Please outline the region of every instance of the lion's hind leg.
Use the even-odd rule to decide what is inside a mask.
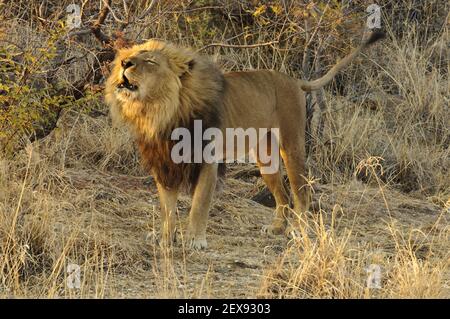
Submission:
[[[281,173],[279,172],[272,174],[261,174],[268,188],[271,192],[275,199],[276,203],[275,217],[273,219],[272,223],[263,227],[262,232],[272,235],[276,235],[283,234],[286,228],[286,218],[289,211],[289,198],[285,188],[283,186]]]
[[[277,169],[268,173],[264,168],[274,165],[272,162],[267,163],[263,163],[257,155],[257,164],[260,169],[262,178],[275,199],[276,205],[275,215],[271,224],[263,227],[262,232],[272,235],[278,235],[284,233],[286,226],[286,218],[289,211],[289,194],[284,186],[282,173],[281,169],[281,165],[278,165]],[[271,144],[272,146],[271,139],[273,138],[270,133],[266,135],[267,155],[273,162],[273,156],[279,156],[279,152],[277,148],[277,155],[272,153],[276,151],[271,149]],[[261,145],[257,146],[261,148]]]
[[[305,159],[306,157],[303,137],[300,134],[284,141],[280,151],[283,161],[285,165],[293,197],[293,203],[295,215],[293,220],[291,222],[291,226],[287,229],[286,233],[289,237],[292,236],[292,231],[297,232],[298,221],[302,214],[309,210],[310,202],[310,190],[307,178]]]

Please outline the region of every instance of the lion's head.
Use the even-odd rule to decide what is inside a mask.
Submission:
[[[141,158],[146,168],[152,171],[158,181],[165,186],[183,185],[188,188],[195,183],[199,170],[199,164],[174,164],[170,157],[171,149],[175,141],[171,141],[170,137],[173,129],[180,127],[192,129],[194,120],[202,120],[203,130],[212,127],[219,127],[222,110],[221,106],[225,84],[223,75],[219,68],[207,58],[196,53],[192,49],[183,48],[161,41],[151,40],[146,43],[123,49],[117,52],[113,65],[112,71],[106,83],[105,92],[105,98],[110,107],[113,122],[127,122],[135,134],[141,154]]]
[[[107,81],[105,90],[107,103],[111,106],[111,114],[114,120],[124,120],[130,124],[141,138],[149,139],[153,138],[169,129],[173,129],[173,126],[186,125],[194,113],[201,113],[206,107],[216,103],[223,88],[223,77],[221,71],[208,59],[197,54],[192,49],[182,48],[166,42],[154,40],[118,51],[114,60],[112,71]]]
[[[181,84],[179,78],[189,70],[189,66],[192,62],[194,58],[194,53],[184,49],[177,49],[167,43],[160,41],[151,40],[143,44],[120,50],[117,54],[114,62],[114,66],[110,77],[108,81],[108,86],[114,87],[114,94],[117,99],[123,102],[138,101],[147,101],[171,94],[177,94]],[[170,86],[173,91],[166,92],[167,86]]]

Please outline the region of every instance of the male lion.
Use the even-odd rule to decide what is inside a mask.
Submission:
[[[151,40],[143,44],[119,50],[114,61],[112,72],[106,83],[106,101],[110,106],[113,120],[124,120],[134,131],[144,165],[155,179],[160,198],[163,242],[174,240],[175,231],[177,198],[180,191],[187,188],[193,191],[193,199],[189,217],[188,237],[190,246],[197,249],[207,248],[206,229],[208,213],[215,188],[223,164],[211,163],[175,163],[171,157],[171,149],[177,142],[170,139],[173,130],[181,127],[192,131],[194,120],[202,120],[203,129],[215,127],[223,131],[227,128],[257,128],[279,129],[279,150],[287,171],[293,197],[293,207],[295,212],[307,211],[309,207],[309,193],[305,178],[305,93],[320,88],[330,82],[335,75],[352,61],[361,50],[383,37],[381,33],[375,32],[350,54],[343,59],[322,77],[313,81],[295,79],[279,72],[268,70],[223,73],[213,62],[190,49],[180,47],[161,41]],[[289,205],[289,197],[283,186],[281,172],[261,175],[276,200],[276,212],[272,225],[263,228],[268,234],[282,234],[286,229],[287,224],[285,208]],[[258,166],[262,167],[261,161],[257,158]]]

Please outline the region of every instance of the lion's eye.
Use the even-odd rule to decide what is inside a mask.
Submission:
[[[148,59],[146,59],[145,62],[149,64],[153,64],[151,65],[157,64],[154,60]]]

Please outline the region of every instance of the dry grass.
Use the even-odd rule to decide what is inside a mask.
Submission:
[[[260,227],[271,220],[272,210],[249,200],[262,184],[256,177],[229,179],[222,196],[218,198],[211,213],[209,232],[210,249],[201,253],[186,251],[182,245],[168,251],[162,250],[145,236],[158,224],[157,197],[153,183],[139,169],[131,142],[125,132],[113,131],[105,118],[95,119],[73,112],[67,112],[60,121],[60,127],[44,140],[31,146],[14,161],[1,160],[0,222],[2,238],[0,266],[2,296],[47,297],[242,297],[253,296],[279,298],[449,297],[450,228],[448,222],[448,205],[440,207],[427,200],[404,194],[375,178],[381,184],[374,186],[352,179],[341,185],[316,184],[314,197],[321,211],[301,218],[300,236],[289,242],[282,238],[265,238],[259,231]],[[381,265],[382,273],[382,289],[368,289],[366,268],[371,264]],[[66,269],[70,262],[81,265],[81,289],[68,289]],[[183,197],[180,206],[180,222],[183,227],[190,200]],[[373,161],[366,161],[363,167],[371,167],[376,177],[377,170]],[[250,167],[231,167],[230,174]]]
[[[425,48],[418,44],[418,35],[412,31],[399,40],[391,33],[392,40],[368,53],[364,63],[356,63],[348,70],[349,84],[345,97],[325,93],[327,109],[323,116],[325,125],[323,135],[314,135],[309,156],[310,176],[314,189],[315,212],[299,217],[298,236],[289,241],[282,237],[267,238],[260,233],[261,226],[270,222],[274,210],[250,200],[263,186],[261,179],[241,172],[252,170],[251,166],[230,166],[226,187],[213,204],[208,231],[209,249],[204,252],[193,252],[184,248],[181,231],[181,243],[171,249],[162,249],[149,237],[158,226],[158,200],[153,182],[140,168],[132,139],[123,129],[112,128],[105,116],[93,118],[81,112],[65,111],[51,135],[30,145],[12,159],[0,154],[0,297],[98,298],[119,297],[160,297],[365,298],[450,298],[450,133],[448,48],[449,32],[446,28]],[[296,69],[289,64],[289,51],[266,56],[263,50],[227,50],[226,68],[274,67],[296,75]],[[81,266],[81,287],[72,290],[67,284],[67,266],[72,263]],[[381,270],[381,289],[367,288],[369,265],[378,265]],[[182,196],[179,211],[179,227],[183,230],[191,199]],[[157,32],[170,34],[164,23]],[[199,46],[205,41],[197,39]]]
[[[427,231],[417,228],[410,229],[397,225],[397,221],[393,220],[384,222],[385,233],[374,238],[370,236],[361,236],[356,229],[362,226],[349,225],[344,217],[336,218],[337,212],[333,211],[328,215],[322,210],[318,215],[310,216],[300,228],[300,234],[283,253],[272,268],[266,271],[258,296],[273,298],[449,298],[448,279],[449,256],[445,251],[449,244],[449,226],[439,223],[428,227]],[[380,269],[380,288],[369,288],[366,282],[376,267]],[[371,226],[365,225],[366,229]]]

